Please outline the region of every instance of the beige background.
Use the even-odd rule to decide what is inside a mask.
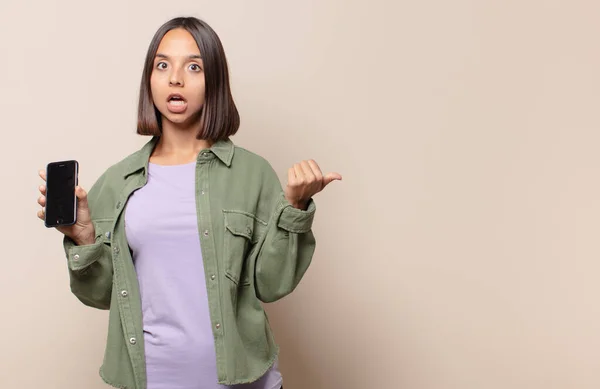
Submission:
[[[417,389],[600,388],[600,251],[599,116],[600,90],[600,3],[592,0],[430,1],[155,1],[4,1],[0,2],[0,109],[2,116],[1,186],[2,224],[0,388],[39,389],[105,389],[98,375],[106,334],[107,312],[86,308],[71,295],[59,235],[36,218],[37,171],[51,160],[77,158],[81,165],[80,181],[87,189],[106,168],[138,148],[147,139],[134,135],[137,94],[144,54],[155,30],[170,17],[189,14],[206,19],[221,35],[230,63],[235,96],[244,125],[233,141],[269,158],[283,180],[287,167],[299,159],[315,158],[326,171],[337,170],[345,177],[317,197],[318,215],[314,226],[319,244],[312,266],[295,294],[267,308],[282,350],[281,364],[287,389],[325,388],[342,389],[395,388]]]

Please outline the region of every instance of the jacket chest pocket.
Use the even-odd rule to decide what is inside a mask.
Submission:
[[[247,259],[252,248],[252,244],[255,243],[255,218],[249,214],[238,212],[224,211],[224,222],[225,228],[223,253],[224,251],[225,275],[236,284],[247,285],[251,285],[251,274]]]

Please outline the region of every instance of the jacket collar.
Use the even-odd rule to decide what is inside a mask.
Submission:
[[[147,170],[149,159],[160,137],[158,136],[154,136],[147,143],[143,145],[141,149],[134,153],[130,158],[130,160],[124,171],[124,178],[142,169]],[[235,148],[233,142],[229,139],[216,141],[209,150],[223,163],[228,167],[231,165]]]

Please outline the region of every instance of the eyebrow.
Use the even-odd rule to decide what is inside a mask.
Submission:
[[[202,56],[198,54],[193,54],[186,57],[189,59],[202,59]],[[161,53],[158,53],[157,52],[156,57],[159,58],[169,59],[169,56],[166,55]]]

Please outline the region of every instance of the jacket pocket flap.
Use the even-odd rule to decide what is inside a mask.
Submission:
[[[248,214],[239,212],[224,211],[224,218],[225,226],[232,234],[245,237],[250,240],[252,240],[254,231],[254,217]]]
[[[99,219],[93,221],[95,232],[96,239],[102,241],[106,243],[110,243],[112,236],[112,231],[114,219]]]

